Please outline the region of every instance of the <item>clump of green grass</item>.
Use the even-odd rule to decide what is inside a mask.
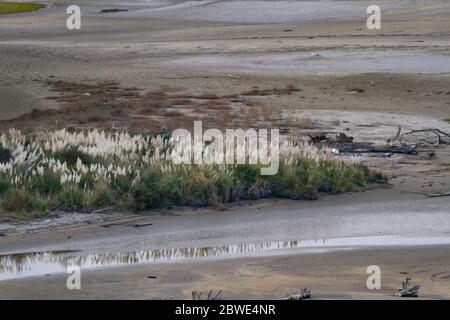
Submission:
[[[50,173],[32,178],[26,189],[14,190],[10,192],[12,186],[6,179],[0,179],[0,198],[4,198],[2,205],[6,211],[31,211],[39,207],[35,201],[36,197],[31,195],[38,194],[59,210],[73,212],[84,212],[111,207],[124,208],[138,211],[181,206],[204,207],[210,206],[219,208],[234,201],[274,197],[294,199],[315,199],[321,194],[335,194],[361,190],[366,184],[387,182],[386,176],[379,172],[375,172],[358,165],[345,165],[344,163],[331,161],[316,162],[305,159],[294,166],[281,165],[278,174],[273,176],[259,176],[259,167],[250,165],[241,165],[225,170],[209,167],[197,167],[185,168],[176,173],[166,174],[158,167],[151,167],[144,172],[139,182],[134,184],[129,177],[121,176],[108,182],[104,181],[81,182],[77,184],[62,185],[55,174]]]
[[[11,182],[8,180],[4,178],[0,178],[0,198],[3,198],[11,187]]]
[[[26,185],[27,190],[40,193],[44,197],[51,197],[57,194],[62,190],[62,186],[60,182],[60,178],[59,175],[51,171],[47,171],[42,175],[35,175],[31,176],[29,181]]]
[[[29,192],[23,188],[10,189],[6,194],[2,202],[2,206],[5,210],[9,212],[30,213],[36,213],[36,212],[44,214],[48,212],[48,207],[46,203],[39,200],[35,193]]]
[[[85,193],[80,189],[78,185],[69,185],[64,186],[61,191],[57,196],[56,201],[56,206],[59,210],[71,212],[82,211],[84,207]]]
[[[305,158],[300,160],[295,166],[288,166],[284,165],[280,167],[279,175],[269,178],[271,181],[272,195],[285,198],[296,199],[315,199],[321,194],[336,194],[361,190],[366,184],[373,183],[384,183],[387,179],[382,173],[374,172],[361,165],[348,165],[339,161],[329,160],[325,160],[317,162]]]
[[[282,164],[279,171],[275,176],[260,176],[258,166],[250,165],[239,165],[229,170],[222,170],[212,167],[203,167],[185,170],[176,174],[165,174],[154,167],[151,172],[146,174],[139,184],[132,188],[132,196],[128,198],[134,205],[134,210],[144,210],[175,206],[190,206],[197,207],[210,206],[219,208],[233,201],[274,197],[294,199],[315,199],[321,194],[336,194],[361,190],[366,184],[375,183],[384,183],[388,180],[383,173],[369,170],[365,167],[358,165],[348,165],[338,161],[323,161],[317,162],[305,158],[294,166]]]
[[[225,203],[229,202],[230,190],[232,187],[232,177],[229,172],[217,170],[214,166],[209,167],[202,167],[188,173],[186,177],[182,179],[185,183],[183,192],[181,195],[181,199],[185,199],[187,205],[194,206],[209,206],[220,207]]]
[[[67,130],[51,132],[38,132],[29,136],[14,130],[0,137],[3,144],[0,151],[0,207],[5,212],[45,213],[49,209],[73,212],[91,212],[98,209],[115,208],[138,211],[182,206],[222,208],[229,203],[241,200],[253,200],[272,197],[295,199],[315,199],[322,194],[335,194],[360,190],[371,183],[385,183],[388,178],[382,173],[358,164],[348,164],[310,145],[292,144],[281,152],[278,173],[270,176],[261,175],[261,164],[221,164],[199,165],[175,164],[163,155],[170,155],[171,145],[168,137],[143,136],[139,134],[94,132],[74,132]]]
[[[19,13],[35,11],[45,7],[45,5],[44,4],[34,3],[27,3],[7,2],[0,2],[0,14],[6,14]]]
[[[164,206],[164,202],[165,200],[162,196],[161,179],[162,181],[162,172],[161,172],[150,167],[143,175],[140,182],[132,188],[132,194],[134,201],[134,209],[137,211],[148,209],[160,208]]]
[[[97,184],[93,190],[85,196],[84,208],[89,210],[94,210],[100,208],[105,208],[110,207],[114,205],[114,199],[112,191],[109,185],[103,182]]]
[[[364,168],[364,169],[366,173],[366,180],[368,184],[382,184],[387,183],[388,179],[388,177],[383,172],[375,170],[370,170],[370,171],[366,168]]]

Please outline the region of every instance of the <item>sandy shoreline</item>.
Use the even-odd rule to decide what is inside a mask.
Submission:
[[[91,259],[106,264],[99,269],[82,269],[83,290],[75,292],[65,289],[66,274],[51,273],[51,264],[42,264],[45,275],[12,280],[2,280],[0,298],[67,299],[75,298],[86,299],[100,298],[105,299],[189,299],[191,290],[224,290],[227,299],[277,299],[295,291],[297,287],[312,287],[317,299],[389,299],[405,275],[412,276],[423,288],[421,297],[431,299],[449,298],[450,285],[448,281],[450,245],[434,245],[449,233],[448,199],[431,200],[419,195],[405,194],[399,199],[399,193],[386,190],[374,190],[369,192],[331,197],[310,203],[292,201],[261,204],[223,212],[203,211],[186,212],[180,215],[170,213],[129,217],[107,222],[100,222],[70,227],[42,229],[37,232],[13,234],[1,238],[0,251],[4,253],[62,251],[55,258],[95,255]],[[269,251],[255,251],[243,248],[244,256],[225,249],[207,249],[206,247],[240,243],[252,247],[260,241],[292,240],[297,239],[317,239],[309,249],[308,242],[299,242],[300,248]],[[373,264],[381,265],[383,284],[382,290],[370,291],[365,286],[366,274],[364,269]],[[388,246],[377,246],[376,241],[386,239],[393,233],[419,237],[408,246],[399,246],[398,241],[388,240]],[[112,267],[106,265],[115,261],[133,261],[147,250],[152,250],[150,263]],[[367,238],[371,246],[339,245],[333,249],[333,238],[342,236],[345,243],[362,243],[365,235],[371,235]],[[192,260],[170,260],[172,255],[183,257],[184,253],[194,255]],[[30,257],[32,264],[23,266],[25,270],[42,260],[38,255]],[[0,259],[2,267],[11,266],[6,255]],[[154,264],[153,259],[162,255],[169,260]],[[171,249],[205,247],[201,251]],[[21,255],[20,263],[26,263],[27,255]],[[22,291],[23,285],[35,288]],[[221,257],[226,251],[230,256]],[[136,229],[135,224],[144,225]]]

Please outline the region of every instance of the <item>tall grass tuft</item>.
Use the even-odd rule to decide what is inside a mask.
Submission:
[[[152,136],[126,132],[80,131],[64,130],[40,131],[27,135],[14,129],[0,135],[0,203],[3,211],[18,212],[46,211],[48,206],[55,210],[88,212],[111,207],[139,211],[177,206],[212,207],[221,208],[228,203],[241,200],[274,197],[297,199],[315,199],[321,194],[332,194],[359,190],[371,183],[385,183],[387,177],[383,174],[356,163],[344,163],[327,149],[320,149],[304,143],[288,142],[280,144],[280,165],[278,173],[272,176],[260,176],[261,165],[239,164],[227,164],[190,165],[174,164],[171,160],[172,142],[169,136]]]
[[[76,185],[65,185],[57,196],[56,203],[59,210],[71,212],[82,211],[84,207],[85,193]]]
[[[39,200],[35,193],[29,192],[22,188],[20,189],[11,189],[8,191],[3,199],[2,205],[3,209],[9,212],[20,212],[18,213],[31,212],[45,213],[48,211],[48,207],[46,203]]]

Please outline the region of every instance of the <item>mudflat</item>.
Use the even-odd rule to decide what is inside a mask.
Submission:
[[[1,118],[5,119],[14,117],[36,108],[48,109],[56,106],[54,101],[46,98],[54,95],[48,81],[92,82],[113,79],[125,86],[136,86],[144,90],[167,90],[178,93],[202,94],[206,92],[220,95],[254,88],[270,88],[291,83],[297,85],[303,90],[302,94],[276,99],[272,102],[277,108],[298,110],[323,109],[369,111],[382,111],[425,114],[443,118],[448,116],[449,59],[448,52],[450,23],[448,17],[450,11],[448,1],[428,1],[381,1],[381,7],[385,10],[381,30],[370,31],[365,27],[367,1],[179,1],[132,3],[119,5],[98,3],[80,5],[83,13],[82,29],[69,31],[65,26],[67,2],[56,0],[52,6],[37,12],[2,17],[0,21],[1,69],[0,81],[2,89]],[[130,11],[100,14],[100,10],[110,8],[123,8]],[[348,93],[356,87],[366,91],[361,94]],[[268,20],[266,7],[276,19]],[[255,17],[247,16],[250,11]]]
[[[91,2],[82,5],[82,29],[70,31],[65,28],[65,10],[70,1],[61,0],[38,12],[0,16],[0,118],[2,127],[18,126],[25,129],[43,125],[33,117],[19,118],[36,111],[65,109],[64,92],[55,90],[55,82],[68,82],[75,87],[89,84],[114,82],[143,94],[156,91],[175,96],[224,96],[252,91],[253,95],[237,102],[225,102],[229,108],[263,106],[272,114],[267,125],[294,128],[302,134],[326,133],[330,136],[344,132],[357,140],[383,144],[395,135],[400,125],[403,131],[432,128],[450,132],[450,4],[445,0],[379,1],[383,11],[381,30],[367,30],[365,10],[371,1],[203,1]],[[273,254],[260,251],[248,256],[216,256],[210,259],[104,266],[83,271],[82,290],[69,291],[65,285],[67,274],[44,269],[43,274],[0,281],[0,298],[85,298],[130,298],[147,299],[190,298],[193,290],[223,290],[225,299],[282,298],[304,287],[311,288],[316,299],[360,298],[367,299],[390,298],[405,277],[410,276],[422,286],[421,295],[425,298],[450,298],[450,245],[426,241],[432,237],[448,237],[450,197],[429,197],[448,192],[450,183],[450,148],[445,144],[422,150],[418,155],[363,156],[360,160],[369,166],[381,169],[391,177],[389,188],[322,198],[316,201],[267,201],[247,203],[225,210],[175,210],[142,214],[114,213],[83,215],[58,213],[46,221],[22,222],[0,222],[0,274],[8,275],[18,266],[13,254],[63,251],[63,257],[85,257],[91,254],[123,254],[135,252],[197,248],[221,248],[287,241],[317,241],[369,237],[369,245],[353,244],[309,250],[285,248]],[[112,127],[121,121],[128,127],[158,130],[160,118],[144,116],[131,108],[125,115],[106,115],[101,122],[84,113],[67,116],[64,125],[88,127]],[[382,290],[367,290],[366,267],[375,264],[382,269]],[[420,237],[408,245],[380,246],[376,239],[383,236]],[[289,86],[301,89],[289,94],[262,95],[263,90]],[[163,124],[187,125],[168,114]],[[247,127],[255,125],[263,115],[255,114],[248,118]],[[177,112],[186,112],[190,106],[177,105]],[[112,8],[127,10],[107,13],[99,11]],[[236,116],[224,125],[240,119]],[[128,96],[113,96],[127,100]]]

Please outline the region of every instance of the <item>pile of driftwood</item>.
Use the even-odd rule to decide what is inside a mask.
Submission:
[[[302,300],[310,298],[312,296],[311,291],[311,290],[307,288],[302,288],[299,293],[293,295],[289,295],[286,299],[287,300]]]
[[[419,293],[420,286],[418,285],[412,285],[411,282],[411,278],[407,276],[404,282],[402,282],[402,286],[398,289],[395,295],[401,297],[418,297]]]
[[[367,153],[390,154],[401,154],[418,155],[417,147],[445,144],[450,144],[450,134],[446,133],[439,129],[430,129],[412,130],[401,134],[401,127],[399,127],[395,136],[388,140],[386,145],[380,146],[376,146],[372,143],[368,142],[354,142],[354,138],[343,133],[341,133],[335,137],[329,137],[325,134],[321,133],[314,135],[308,135],[314,145],[325,145],[333,149],[335,149],[340,153]],[[434,140],[430,140],[430,138],[418,138],[412,143],[406,141],[406,137],[410,137],[415,134],[424,134],[429,133],[436,138]]]
[[[385,145],[387,146],[374,146],[374,144],[369,142],[354,142],[353,137],[349,136],[348,137],[345,133],[341,133],[334,138],[329,137],[322,133],[317,135],[309,135],[310,138],[314,145],[318,146],[321,145],[325,145],[333,149],[335,149],[340,153],[392,153],[413,154],[417,154],[416,148],[405,146]]]
[[[401,287],[396,290],[395,296],[402,297],[418,297],[419,293],[420,287],[419,285],[412,285],[411,280],[413,279],[410,277],[406,277],[405,281],[403,281]],[[312,294],[310,289],[306,288],[302,288],[298,293],[292,295],[288,295],[284,300],[302,300],[306,299],[311,298]],[[220,300],[221,298],[222,290],[215,292],[211,289],[206,297],[206,300]],[[203,293],[195,291],[192,291],[192,300],[201,300],[202,294]]]

